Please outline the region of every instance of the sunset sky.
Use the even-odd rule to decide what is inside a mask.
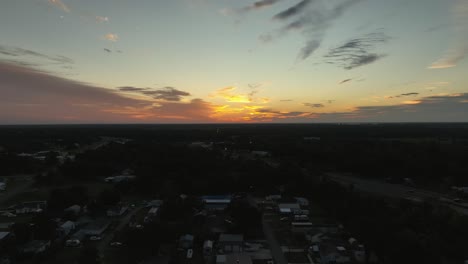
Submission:
[[[468,0],[202,0],[9,0],[0,2],[0,124],[121,123],[198,123],[233,122],[468,122]]]

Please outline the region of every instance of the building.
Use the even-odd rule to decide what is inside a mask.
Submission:
[[[10,232],[0,232],[0,243],[2,243],[2,242],[7,240],[10,236]]]
[[[82,232],[87,236],[102,236],[102,234],[106,231],[110,224],[110,221],[105,219],[101,219],[90,223],[80,230]]]
[[[20,214],[35,213],[39,213],[44,211],[47,207],[47,202],[45,201],[32,201],[28,202],[24,202],[16,207],[15,212],[15,214]]]
[[[307,198],[301,197],[296,197],[294,198],[298,204],[302,207],[307,207],[309,206],[309,202]]]
[[[66,221],[59,227],[59,231],[65,236],[69,235],[75,228],[75,223],[71,221]]]
[[[341,246],[336,246],[332,244],[334,243],[322,243],[319,247],[320,259],[322,264],[329,264],[350,263],[351,261],[351,252],[346,249],[345,247]]]
[[[121,216],[127,212],[128,211],[128,207],[124,206],[116,206],[111,208],[110,208],[106,211],[106,215],[109,217],[114,217]]]
[[[278,206],[279,213],[283,215],[287,215],[298,214],[301,210],[300,205],[297,203],[279,203]]]
[[[221,234],[218,241],[218,249],[224,253],[241,253],[243,250],[243,244],[244,240],[243,235],[239,234]]]
[[[179,239],[179,248],[185,249],[189,249],[193,248],[193,246],[194,236],[190,234],[184,234],[186,235],[182,235]]]
[[[251,264],[253,263],[251,258],[250,256],[246,254],[241,253],[239,254],[217,255],[216,260],[216,264]]]
[[[153,201],[146,202],[144,203],[145,207],[161,207],[163,204],[163,200],[151,200]]]
[[[226,209],[231,202],[232,198],[230,195],[222,195],[220,196],[204,196],[203,195],[202,200],[205,206],[205,209],[210,210],[222,210]]]
[[[116,183],[127,182],[135,180],[136,176],[132,175],[118,175],[120,176],[115,176],[107,177],[103,180],[108,183]]]
[[[205,256],[210,256],[212,254],[213,248],[213,241],[209,240],[206,240],[203,245],[203,252]]]
[[[0,179],[0,191],[5,191],[6,189],[6,182],[2,179]]]
[[[292,222],[291,225],[291,231],[294,233],[304,233],[314,228],[312,223],[307,221],[308,222]]]
[[[80,214],[81,210],[81,206],[79,205],[73,205],[69,207],[64,210],[64,212],[74,214],[72,215],[76,215],[75,216]]]
[[[49,248],[51,244],[51,241],[39,240],[33,240],[18,248],[18,252],[25,255],[33,255],[40,254],[46,252]]]

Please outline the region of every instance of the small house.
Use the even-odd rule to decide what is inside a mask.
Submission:
[[[243,244],[244,240],[243,235],[239,234],[221,234],[219,238],[218,245],[219,250],[220,250],[224,253],[239,253],[243,251]]]
[[[186,235],[182,235],[179,239],[179,248],[185,249],[189,249],[193,248],[193,246],[194,236],[190,234],[184,234]]]

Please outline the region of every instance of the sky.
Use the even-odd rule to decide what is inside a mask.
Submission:
[[[468,122],[468,0],[170,0],[17,0],[0,2],[0,124],[169,123],[198,123],[263,122],[272,123],[373,122]]]

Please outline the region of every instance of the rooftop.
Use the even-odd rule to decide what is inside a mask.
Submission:
[[[244,239],[242,234],[221,234],[219,238],[219,242],[243,242]]]

